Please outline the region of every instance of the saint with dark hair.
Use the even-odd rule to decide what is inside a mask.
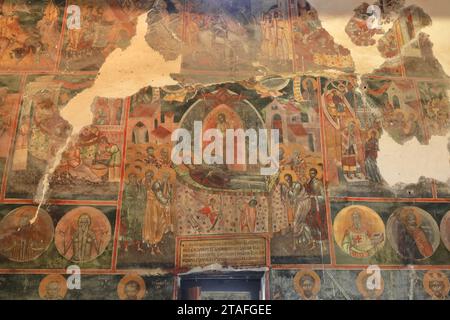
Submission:
[[[399,222],[397,231],[398,237],[398,251],[407,261],[423,259],[429,257],[433,254],[434,250],[429,238],[413,209],[407,209],[404,214],[399,216]]]

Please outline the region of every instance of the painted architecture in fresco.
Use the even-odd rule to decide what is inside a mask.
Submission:
[[[351,50],[336,42],[320,21],[320,12],[306,0],[225,0],[105,1],[0,0],[0,287],[0,298],[29,299],[175,299],[181,296],[178,284],[179,275],[192,268],[216,265],[239,268],[269,267],[266,277],[267,299],[319,300],[324,299],[449,299],[450,283],[450,183],[423,176],[413,183],[388,184],[379,163],[380,139],[386,135],[400,146],[415,141],[427,146],[432,138],[449,135],[449,78],[433,52],[433,40],[425,32],[433,19],[425,10],[401,0],[373,2],[382,10],[378,22],[390,28],[371,29],[368,25],[367,3],[357,6],[343,29],[353,45],[376,48],[384,62],[370,74],[357,74]],[[97,96],[88,105],[93,121],[74,136],[71,121],[62,116],[62,111],[72,99],[95,84],[97,74],[112,52],[129,48],[135,35],[139,16],[147,13],[145,42],[168,62],[181,57],[179,73],[171,75],[179,83],[158,87],[144,86],[128,97],[117,98]],[[194,135],[194,123],[201,121],[203,133],[209,129],[227,130],[274,129],[279,131],[280,164],[274,175],[261,176],[262,164],[174,164],[171,159],[173,147],[172,135],[180,128]],[[65,268],[76,263],[82,270],[83,290],[67,290]],[[47,199],[40,207],[36,195],[54,159],[59,158],[49,177]],[[80,27],[73,27],[73,6],[82,16]],[[245,139],[245,161],[251,157],[255,148]],[[224,297],[223,293],[204,292],[196,297]],[[367,279],[374,273],[380,275],[375,285]],[[237,293],[232,297],[248,297]]]

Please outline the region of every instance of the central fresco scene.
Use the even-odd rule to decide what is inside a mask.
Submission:
[[[450,61],[449,54],[450,3],[446,0],[344,0],[340,1],[304,0],[0,0],[0,299],[98,300],[446,300],[450,299]]]

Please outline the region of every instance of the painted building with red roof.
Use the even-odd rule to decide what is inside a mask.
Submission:
[[[151,101],[134,102],[135,104],[130,112],[128,124],[128,130],[127,139],[134,144],[146,144],[148,143],[163,144],[171,142],[171,133],[179,126],[174,120],[174,112],[162,112],[161,105],[160,95],[158,90],[154,88]]]
[[[287,145],[292,144],[300,144],[311,152],[321,152],[320,135],[320,121],[318,112],[315,108],[308,105],[298,104],[294,104],[293,102],[283,103],[276,99],[264,109],[266,125],[270,128],[275,129],[279,129],[282,140],[283,143]]]

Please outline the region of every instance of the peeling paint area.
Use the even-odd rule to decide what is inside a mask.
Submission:
[[[450,44],[446,31],[450,26],[450,5],[447,0],[374,0],[370,3],[354,0],[334,2],[318,0],[101,0],[38,1],[0,0],[0,287],[0,299],[92,300],[243,299],[294,300],[445,300],[449,299],[450,255]],[[262,175],[273,164],[275,173]],[[222,287],[224,277],[229,280],[228,287]]]

